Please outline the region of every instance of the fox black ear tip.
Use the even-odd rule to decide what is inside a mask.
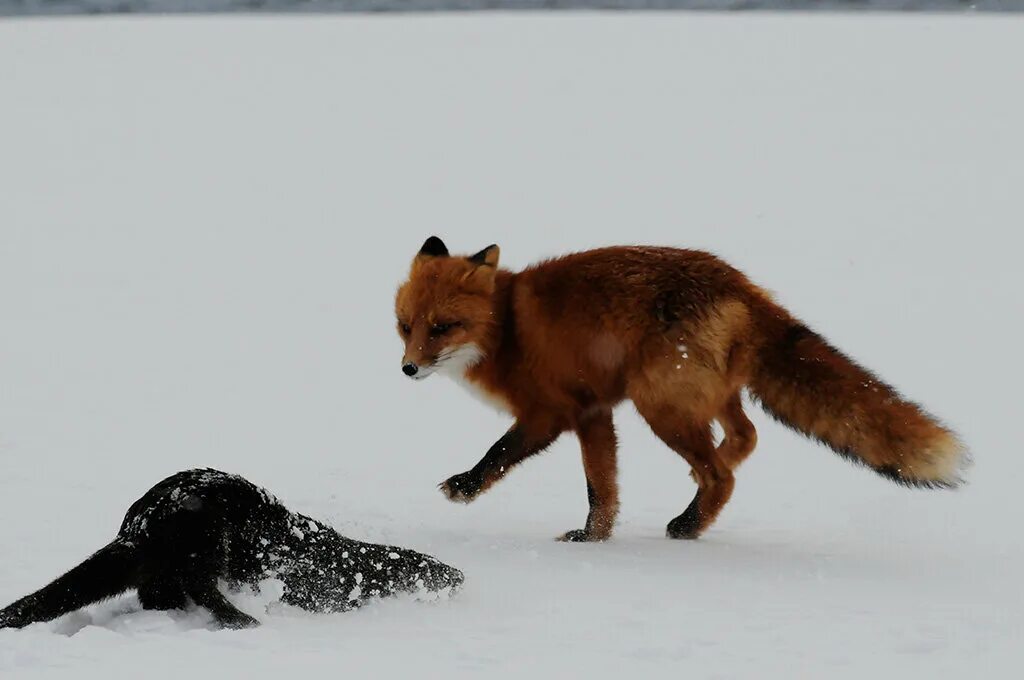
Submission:
[[[496,267],[499,250],[497,244],[491,244],[468,258],[471,262],[479,265],[488,264]]]
[[[448,256],[449,252],[443,241],[439,237],[432,235],[424,242],[419,254],[436,257]]]

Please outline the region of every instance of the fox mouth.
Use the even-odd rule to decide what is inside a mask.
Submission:
[[[476,364],[484,357],[477,344],[471,343],[453,348],[443,350],[432,363],[416,367],[416,371],[407,377],[417,381],[425,379],[437,372],[460,378],[462,377],[466,370]]]
[[[437,363],[419,367],[417,372],[413,375],[409,376],[412,380],[419,381],[425,379],[434,373],[437,369]]]

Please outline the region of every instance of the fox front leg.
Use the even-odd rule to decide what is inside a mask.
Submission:
[[[596,413],[578,423],[576,430],[580,441],[590,509],[584,529],[572,530],[563,535],[560,540],[574,542],[604,541],[610,537],[619,507],[616,456],[617,443],[611,411]]]
[[[542,451],[556,439],[560,431],[550,428],[540,429],[544,434],[534,434],[538,429],[529,427],[522,422],[518,422],[493,445],[485,455],[471,470],[451,477],[438,486],[449,500],[454,502],[469,503],[500,479],[514,466],[529,457]]]

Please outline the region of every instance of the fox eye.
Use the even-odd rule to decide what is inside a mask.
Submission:
[[[460,325],[458,322],[451,322],[447,323],[437,323],[432,325],[430,329],[430,335],[436,337],[444,334],[453,328]]]

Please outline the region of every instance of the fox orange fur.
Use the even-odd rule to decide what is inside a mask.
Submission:
[[[709,253],[663,247],[610,247],[559,257],[515,273],[498,268],[499,247],[493,245],[469,257],[452,256],[437,236],[425,241],[396,297],[397,328],[405,343],[404,372],[417,380],[437,372],[448,373],[510,412],[516,422],[471,470],[451,477],[439,486],[452,501],[471,502],[522,461],[546,448],[565,431],[575,432],[581,445],[590,509],[584,528],[566,533],[563,540],[592,541],[610,537],[619,505],[616,475],[616,445],[612,408],[628,398],[658,437],[690,464],[698,489],[690,505],[666,526],[669,538],[696,538],[713,523],[734,490],[734,471],[755,447],[757,433],[742,408],[741,392],[744,388],[777,420],[897,482],[912,486],[957,487],[969,455],[956,434],[806,327],[737,270]],[[725,436],[716,447],[710,425],[716,419]]]

